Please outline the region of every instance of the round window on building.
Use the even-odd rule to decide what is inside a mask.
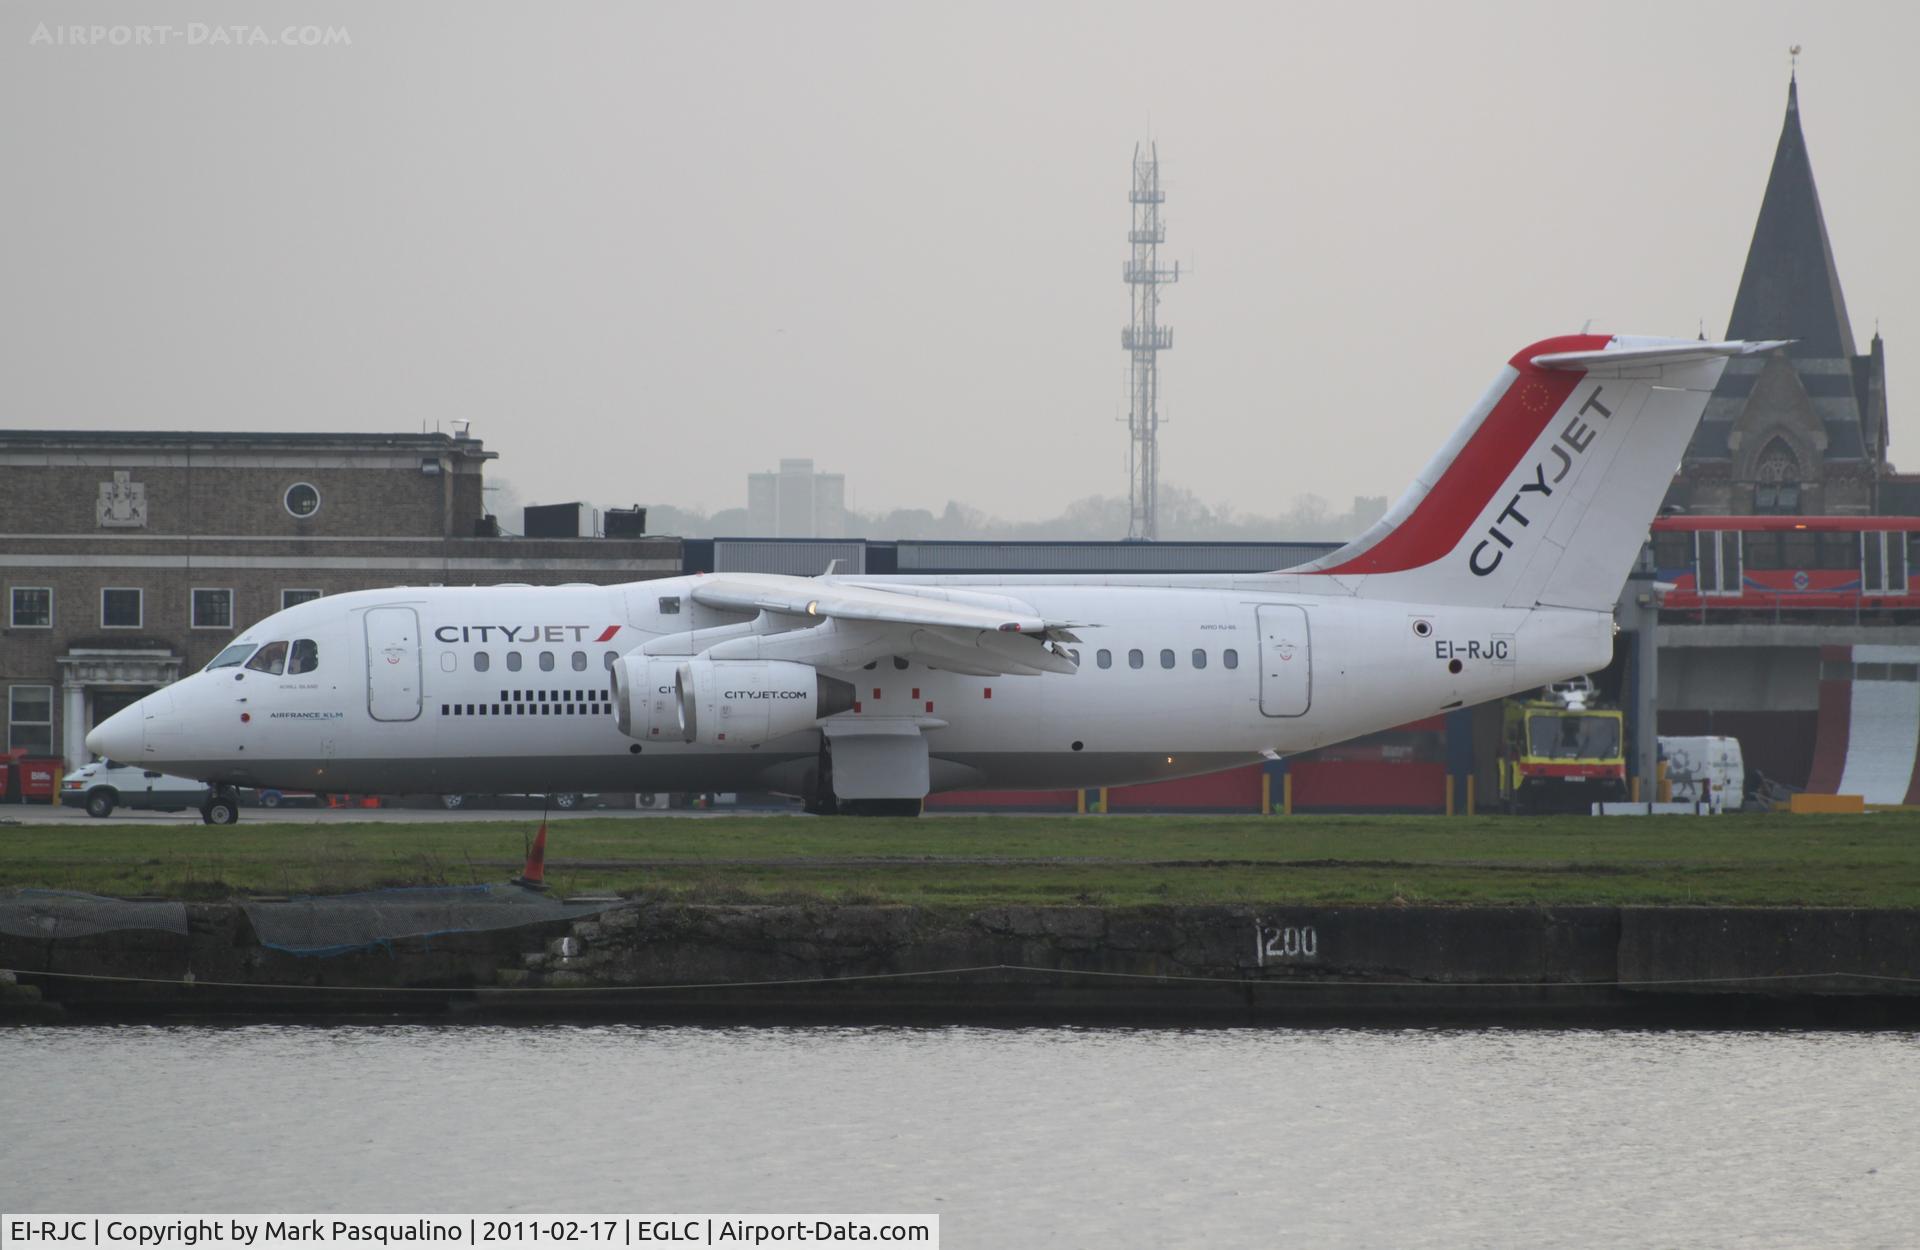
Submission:
[[[286,509],[294,518],[305,519],[316,514],[321,504],[321,497],[318,491],[313,485],[302,482],[290,486],[285,493],[283,501]]]

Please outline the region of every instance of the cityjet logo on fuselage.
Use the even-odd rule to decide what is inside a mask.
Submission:
[[[729,690],[723,692],[723,699],[803,699],[807,697],[806,692],[783,690]]]
[[[1597,437],[1598,428],[1581,419],[1596,411],[1602,420],[1610,420],[1612,410],[1599,400],[1604,387],[1598,386],[1548,448],[1552,459],[1543,459],[1533,467],[1534,481],[1523,481],[1506,506],[1487,531],[1487,535],[1469,552],[1468,563],[1473,575],[1484,577],[1491,574],[1499,567],[1506,550],[1514,547],[1514,539],[1501,527],[1510,521],[1520,528],[1531,524],[1522,506],[1533,507],[1539,501],[1526,501],[1526,495],[1537,494],[1543,499],[1553,496],[1555,488],[1568,474]],[[1556,460],[1559,471],[1549,480],[1548,468]]]
[[[444,643],[475,641],[485,643],[497,640],[508,643],[567,642],[584,642],[596,627],[584,625],[449,625],[436,628],[434,632],[436,639]],[[618,625],[607,625],[590,640],[597,643],[611,642],[622,627]]]

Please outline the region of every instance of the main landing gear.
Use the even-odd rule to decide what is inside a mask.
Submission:
[[[831,745],[823,733],[812,786],[804,794],[804,809],[808,814],[880,817],[919,817],[923,810],[923,800],[919,798],[893,798],[841,799],[834,793]]]
[[[239,817],[239,802],[237,790],[229,785],[219,785],[211,788],[200,806],[203,823],[211,825],[234,825]]]
[[[804,811],[812,815],[833,815],[837,813],[838,806],[833,787],[832,757],[829,742],[826,735],[821,733],[815,772],[811,785],[804,794]]]

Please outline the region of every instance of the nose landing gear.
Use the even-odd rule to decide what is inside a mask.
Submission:
[[[239,816],[239,803],[237,790],[229,785],[220,785],[210,789],[200,806],[203,823],[211,825],[234,825]]]

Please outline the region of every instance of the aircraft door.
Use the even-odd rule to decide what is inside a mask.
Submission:
[[[1293,605],[1262,605],[1257,608],[1260,643],[1260,709],[1268,717],[1296,717],[1306,714],[1311,702],[1310,633],[1306,609]]]
[[[373,720],[390,722],[415,720],[421,715],[421,648],[417,612],[412,607],[377,607],[365,612],[365,628],[368,671],[368,708]]]

